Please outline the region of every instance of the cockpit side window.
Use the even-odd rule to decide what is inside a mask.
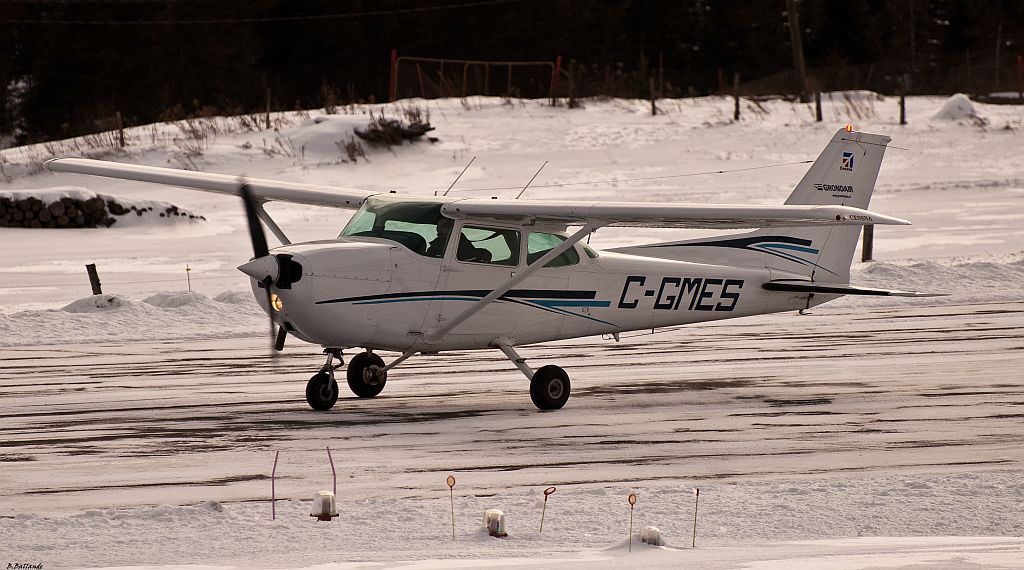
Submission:
[[[529,234],[528,241],[528,263],[532,263],[539,259],[566,239],[565,237],[555,234],[534,231]],[[580,259],[575,247],[571,247],[557,256],[546,264],[545,267],[555,267],[570,266],[579,263]]]
[[[364,204],[353,216],[341,233],[339,237],[376,237],[393,241],[420,255],[437,258],[442,258],[453,226],[452,220],[441,215],[439,202],[394,202],[370,198]]]
[[[511,229],[464,225],[460,232],[456,254],[457,261],[517,267],[519,263],[520,232]]]

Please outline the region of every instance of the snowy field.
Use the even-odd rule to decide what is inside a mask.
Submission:
[[[577,568],[1024,568],[1024,178],[1019,165],[1024,107],[983,105],[953,110],[945,98],[911,98],[908,126],[898,126],[896,100],[854,92],[825,98],[826,123],[813,123],[810,106],[778,101],[746,104],[741,122],[731,122],[731,98],[661,101],[662,115],[651,118],[647,101],[588,101],[582,111],[494,98],[403,103],[429,110],[439,142],[369,152],[368,160],[348,164],[336,144],[367,123],[366,107],[338,115],[282,114],[278,131],[248,131],[220,118],[200,141],[189,137],[196,129],[170,124],[132,129],[128,151],[102,151],[82,140],[2,151],[3,192],[93,191],[130,201],[172,202],[209,220],[135,220],[103,230],[0,230],[6,244],[0,305],[0,563],[64,567],[407,568],[542,566]],[[472,157],[478,157],[452,193],[513,197],[545,160],[551,161],[525,196],[534,197],[780,204],[838,126],[893,136],[870,209],[911,220],[915,226],[876,228],[875,263],[854,264],[856,284],[951,293],[932,299],[842,299],[801,315],[765,316],[649,334],[554,343],[523,349],[532,362],[561,364],[573,378],[574,397],[563,411],[540,414],[529,401],[527,383],[498,352],[417,356],[394,371],[382,396],[369,402],[346,397],[328,414],[308,411],[301,391],[322,360],[318,348],[291,340],[283,356],[269,360],[265,324],[236,266],[252,255],[239,203],[231,198],[133,183],[37,172],[39,161],[61,150],[128,162],[421,194],[443,191]],[[349,214],[279,204],[269,208],[295,240],[335,236]],[[701,235],[697,232],[602,229],[590,243],[597,248]],[[316,524],[308,515],[311,495],[332,485],[327,446],[338,469],[339,518]],[[629,492],[638,494],[633,528],[660,527],[668,547],[627,546]],[[493,539],[480,530],[484,509],[500,508],[508,515],[510,538]],[[97,263],[107,296],[90,298],[84,264]],[[269,476],[277,451],[277,521],[271,521]],[[694,486],[701,488],[696,550],[691,548]],[[455,540],[445,477],[455,473]],[[538,530],[543,488],[554,485],[541,535]],[[193,292],[186,292],[185,264],[190,266]]]

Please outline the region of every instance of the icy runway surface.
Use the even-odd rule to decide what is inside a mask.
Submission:
[[[315,347],[299,345],[272,361],[263,337],[181,342],[7,348],[0,350],[0,388],[4,402],[0,500],[12,552],[37,554],[55,566],[238,562],[248,558],[253,539],[262,545],[259,565],[284,566],[334,560],[384,560],[545,557],[614,546],[625,539],[628,492],[639,494],[636,526],[656,525],[678,546],[687,544],[692,524],[692,486],[701,487],[701,543],[712,546],[865,536],[1015,536],[1024,524],[1024,393],[1024,302],[860,310],[817,308],[811,316],[773,315],[613,340],[565,341],[524,349],[532,364],[559,363],[573,377],[573,396],[565,409],[541,414],[531,406],[525,379],[496,351],[417,356],[393,371],[383,395],[368,401],[346,396],[327,414],[310,411],[302,397],[305,381],[321,363]],[[309,521],[309,499],[315,491],[332,488],[325,447],[330,446],[338,470],[339,520],[318,527]],[[495,542],[477,532],[484,509],[495,507],[509,515],[512,540]],[[446,475],[455,473],[459,542],[452,546]],[[277,489],[279,522],[269,522],[270,474],[275,450],[280,452]],[[544,536],[536,533],[541,489],[556,484]],[[143,551],[112,539],[127,529],[159,538]],[[194,538],[217,552],[182,556],[180,549],[197,530],[220,538]],[[981,548],[987,555],[1009,546],[1009,560],[1024,560],[1020,541]],[[383,554],[373,545],[395,531],[404,537]],[[47,547],[55,533],[71,543],[73,553]],[[978,564],[1003,568],[999,558],[980,558]]]

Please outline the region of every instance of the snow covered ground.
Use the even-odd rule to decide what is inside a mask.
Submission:
[[[367,107],[342,115],[282,114],[278,131],[251,131],[233,120],[133,128],[127,152],[91,148],[85,140],[3,151],[1,192],[84,189],[134,201],[172,202],[209,219],[127,224],[101,230],[0,230],[5,243],[0,305],[0,562],[62,567],[181,566],[296,568],[523,566],[761,568],[1024,568],[1024,426],[1024,179],[1019,166],[1024,107],[975,105],[966,110],[961,99],[911,98],[908,126],[898,126],[896,100],[852,92],[825,98],[825,123],[815,123],[809,106],[780,101],[746,104],[741,122],[731,122],[731,98],[662,101],[656,118],[644,101],[588,101],[583,111],[491,99],[402,102],[429,110],[439,142],[377,151],[353,165],[335,145],[367,122]],[[847,122],[894,138],[881,172],[871,209],[914,221],[911,227],[877,227],[874,263],[854,265],[854,280],[860,284],[953,293],[934,299],[841,299],[809,314],[767,316],[607,341],[588,339],[526,348],[528,358],[563,365],[574,379],[574,396],[566,410],[543,414],[532,409],[523,378],[499,354],[465,353],[413,359],[394,371],[384,395],[370,402],[345,399],[328,415],[309,412],[300,390],[320,360],[317,347],[293,343],[282,358],[267,359],[266,323],[235,267],[252,254],[237,199],[154,186],[37,172],[53,149],[137,163],[423,194],[445,189],[473,155],[479,157],[451,192],[513,197],[544,160],[551,161],[525,196],[770,204],[782,202],[807,166],[817,155],[836,128]],[[336,235],[349,213],[278,205],[271,210],[295,240]],[[338,468],[339,519],[315,524],[307,514],[313,492],[330,488],[329,445]],[[634,529],[653,524],[664,531],[669,547],[626,546],[629,492],[638,494]],[[700,233],[603,229],[591,241],[598,248]],[[502,508],[509,517],[510,538],[492,539],[478,529],[486,508]],[[268,497],[274,450],[279,452],[277,521],[270,521]],[[97,262],[107,296],[91,298],[83,264]],[[701,488],[698,549],[689,549],[695,485]],[[455,472],[456,542],[444,477]],[[537,532],[543,487],[555,484],[541,535]],[[194,292],[184,291],[188,263]]]

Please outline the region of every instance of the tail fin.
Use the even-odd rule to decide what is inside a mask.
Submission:
[[[861,228],[857,226],[769,228],[742,234],[627,248],[618,251],[640,255],[722,264],[760,266],[809,277],[813,280],[845,283],[849,281],[851,264]],[[786,205],[844,205],[867,209],[886,147],[891,139],[887,136],[841,130],[836,133],[786,201]]]

